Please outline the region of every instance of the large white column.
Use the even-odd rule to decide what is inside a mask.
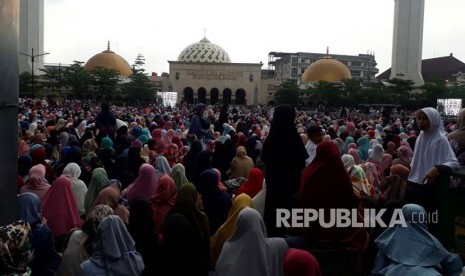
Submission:
[[[17,160],[18,156],[17,149],[17,125],[19,80],[18,71],[18,41],[19,19],[19,0],[0,0],[0,36],[2,39],[0,45],[0,116],[1,120],[0,129],[0,143],[2,146],[0,157],[0,225],[4,225],[12,222],[17,219],[17,185],[16,181],[17,171]]]
[[[19,43],[19,52],[32,55],[32,49],[34,49],[34,55],[36,55],[44,53],[44,0],[20,0],[20,20]],[[27,72],[31,72],[32,67],[31,58],[20,54],[19,61],[19,73]],[[34,59],[34,74],[40,74],[39,68],[44,68],[43,56],[40,56]]]
[[[423,78],[421,72],[422,50],[423,33],[424,11],[424,0],[395,0],[394,21],[393,44],[392,61],[391,74],[390,78],[399,78],[399,75],[403,75],[402,79],[409,79],[414,81],[416,87],[424,84]]]

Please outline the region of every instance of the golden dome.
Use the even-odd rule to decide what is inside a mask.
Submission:
[[[121,76],[128,76],[132,74],[132,70],[129,64],[124,58],[110,50],[109,42],[108,44],[108,49],[100,53],[95,55],[88,60],[84,66],[84,71],[91,71],[97,67],[102,67],[118,71]]]
[[[339,82],[344,79],[352,79],[351,74],[349,68],[341,62],[335,59],[330,56],[326,56],[309,65],[304,72],[301,79],[301,82],[316,82],[320,81],[335,82]]]

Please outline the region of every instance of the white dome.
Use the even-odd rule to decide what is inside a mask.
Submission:
[[[210,42],[208,39],[204,38],[198,42],[192,44],[188,46],[182,51],[178,57],[178,61],[185,62],[195,62],[218,63],[231,63],[229,56],[225,50],[219,46]]]

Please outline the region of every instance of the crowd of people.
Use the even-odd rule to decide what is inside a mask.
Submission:
[[[413,111],[391,108],[357,108],[316,106],[310,110],[298,110],[290,106],[221,106],[180,104],[174,107],[161,107],[154,104],[128,106],[73,99],[30,99],[21,99],[18,115],[18,194],[20,222],[0,228],[2,234],[16,229],[24,242],[30,231],[31,246],[12,262],[0,261],[0,268],[11,274],[54,275],[302,275],[461,275],[462,263],[459,257],[447,251],[435,237],[435,225],[416,222],[410,219],[413,213],[431,213],[437,209],[435,189],[438,173],[458,169],[465,160],[465,109],[460,112],[457,121],[443,122],[437,110],[429,107]],[[408,227],[323,227],[316,222],[302,228],[278,227],[276,209],[329,209],[340,208],[362,210],[369,208],[393,210],[400,207]],[[321,252],[341,252],[361,256],[349,269],[321,256]],[[14,254],[2,247],[0,255]],[[460,180],[452,184],[461,187]]]

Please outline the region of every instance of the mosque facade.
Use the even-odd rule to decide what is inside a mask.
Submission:
[[[181,51],[176,61],[169,61],[169,78],[168,91],[178,92],[177,102],[185,101],[189,103],[222,104],[244,104],[248,105],[265,104],[270,100],[270,94],[269,90],[274,88],[272,79],[262,76],[262,69],[263,63],[232,63],[228,54],[222,47],[210,42],[206,37],[198,42],[191,44]]]

